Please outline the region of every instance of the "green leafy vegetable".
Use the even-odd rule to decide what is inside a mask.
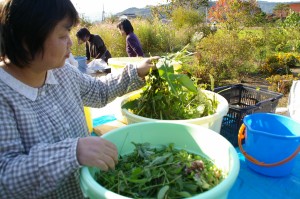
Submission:
[[[191,54],[184,49],[181,51],[159,59],[156,65],[158,69],[150,71],[146,84],[142,89],[141,97],[125,103],[122,107],[129,110],[137,115],[149,118],[167,120],[180,120],[198,118],[213,114],[215,113],[219,102],[213,97],[212,99],[206,96],[191,78],[185,74],[181,74],[174,70],[174,66],[186,57]]]
[[[121,157],[115,170],[104,172],[99,171],[95,175],[96,181],[107,189],[121,195],[134,198],[162,198],[164,199],[190,197],[206,191],[217,185],[223,180],[225,175],[211,161],[196,154],[190,153],[185,150],[180,150],[175,148],[173,143],[166,146],[154,147],[146,143],[141,144],[133,143],[135,146],[135,150],[131,153]]]

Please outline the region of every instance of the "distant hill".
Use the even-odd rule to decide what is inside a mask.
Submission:
[[[262,1],[258,1],[259,6],[262,10],[264,12],[268,14],[272,13],[274,8],[275,8],[276,5],[280,3],[281,2],[272,2]]]
[[[128,14],[135,14],[136,16],[147,17],[151,15],[151,11],[149,7],[144,8],[140,8],[132,7],[133,8],[129,8],[123,11],[116,14],[116,16],[120,16]]]
[[[145,17],[149,17],[151,14],[150,8],[149,7],[141,8],[132,7],[125,10],[116,14],[116,16],[120,16],[128,14],[134,14],[137,16]],[[264,12],[268,14],[272,13],[273,10],[276,5],[280,3],[288,4],[291,3],[296,3],[294,2],[272,2],[262,1],[258,1],[259,6],[262,10]],[[210,0],[209,4],[209,8],[210,7],[216,4],[214,3],[216,2],[211,2]]]

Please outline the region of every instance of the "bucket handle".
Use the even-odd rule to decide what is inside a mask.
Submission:
[[[300,151],[300,145],[297,149],[293,154],[286,158],[278,162],[274,163],[267,163],[261,162],[257,160],[253,157],[246,153],[246,152],[243,148],[241,142],[242,144],[242,141],[245,137],[245,126],[246,125],[242,124],[239,130],[238,139],[238,143],[240,150],[242,153],[246,158],[246,159],[255,164],[259,166],[268,167],[278,166],[287,162],[294,158]]]

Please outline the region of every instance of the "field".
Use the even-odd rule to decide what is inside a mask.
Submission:
[[[271,25],[266,25],[259,27],[249,27],[238,31],[234,30],[227,30],[219,26],[215,33],[210,30],[209,25],[203,24],[197,24],[193,26],[179,26],[173,23],[164,23],[156,19],[152,20],[136,19],[131,20],[133,25],[135,34],[139,37],[146,57],[157,55],[162,56],[179,51],[188,45],[188,51],[195,53],[189,62],[183,65],[183,72],[199,79],[198,84],[205,84],[209,89],[212,83],[210,77],[213,77],[215,87],[231,84],[241,83],[252,86],[262,88],[266,88],[273,91],[285,93],[285,97],[280,102],[279,106],[286,106],[288,93],[292,80],[299,79],[300,57],[300,28],[290,28]],[[105,22],[91,25],[89,29],[92,34],[97,34],[101,36],[113,57],[126,57],[125,46],[125,39],[120,34],[118,30],[116,21],[107,21]],[[76,56],[85,55],[85,45],[78,46],[75,35],[77,30],[83,26],[77,26],[71,33],[71,37],[73,41],[72,53]],[[290,82],[282,89],[278,89],[282,84],[282,82]]]

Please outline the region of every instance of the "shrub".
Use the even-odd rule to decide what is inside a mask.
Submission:
[[[291,73],[290,68],[292,68],[298,66],[299,63],[298,56],[292,53],[277,53],[279,54],[272,55],[266,58],[266,59],[265,63],[261,66],[260,70],[265,74],[271,75],[278,74],[287,74]]]
[[[166,24],[158,19],[140,19],[132,19],[131,22],[134,28],[134,32],[138,37],[141,43],[145,56],[156,55],[160,55],[171,52],[175,52],[181,49],[189,43],[194,32],[196,27],[176,29],[172,23]],[[117,27],[117,22],[115,21],[100,22],[102,23],[93,24],[89,29],[92,34],[97,34],[101,36],[113,57],[122,57],[127,56],[125,49],[125,38],[121,36]],[[71,51],[76,56],[81,55],[85,55],[85,45],[77,45],[77,39],[75,35],[78,29],[82,27],[82,26],[73,29],[71,33],[71,38],[73,41],[73,45]]]
[[[172,22],[176,28],[180,29],[181,28],[187,28],[192,27],[204,21],[204,15],[199,13],[199,11],[194,9],[187,9],[183,7],[179,7],[175,9],[174,10],[172,13],[172,17],[171,15]]]
[[[249,62],[252,58],[252,50],[251,44],[249,41],[239,38],[237,34],[226,32],[218,31],[214,34],[212,34],[204,38],[199,42],[197,47],[198,65],[202,67],[207,67],[206,71],[210,71],[214,78],[216,82],[218,82],[223,79],[235,78],[248,66]],[[247,48],[244,47],[247,46]]]
[[[288,94],[292,85],[293,80],[298,80],[299,78],[299,74],[298,77],[294,77],[291,73],[290,75],[273,75],[265,79],[269,82],[270,86],[268,88],[269,90],[282,93],[284,94]]]
[[[280,53],[276,56],[278,56],[278,59],[281,64],[285,64],[286,65],[290,68],[296,67],[299,62],[299,61],[296,56],[292,53]]]

